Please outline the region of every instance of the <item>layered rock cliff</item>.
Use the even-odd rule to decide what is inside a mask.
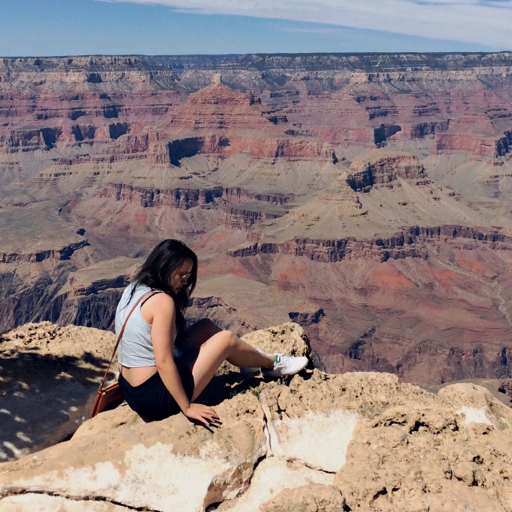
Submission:
[[[200,279],[207,285],[203,294],[192,298],[191,317],[205,315],[240,332],[269,325],[266,314],[299,321],[311,336],[319,366],[331,372],[370,369],[394,372],[406,380],[432,384],[468,377],[509,378],[512,283],[510,272],[512,162],[510,158],[512,111],[511,53],[488,54],[290,55],[26,58],[0,60],[0,266],[1,332],[31,320],[111,328],[116,301],[136,267],[161,238],[183,238],[200,256]],[[273,300],[271,307],[250,308],[247,289],[258,303]]]

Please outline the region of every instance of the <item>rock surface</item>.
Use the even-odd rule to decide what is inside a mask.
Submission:
[[[56,510],[58,506],[66,510],[103,512],[139,509],[159,511],[181,510],[334,512],[339,510],[446,511],[461,509],[477,512],[512,511],[512,489],[510,467],[512,411],[483,388],[470,384],[447,385],[437,396],[400,380],[394,375],[379,373],[354,373],[331,375],[315,370],[282,382],[262,382],[222,401],[222,375],[218,376],[216,409],[224,424],[213,432],[190,423],[182,414],[159,422],[145,423],[125,405],[85,422],[69,440],[14,461],[0,464],[0,511]],[[290,324],[255,333],[250,339],[254,344],[268,340],[270,346],[295,347],[300,354],[309,348],[300,330]],[[90,329],[91,345],[101,341],[101,332]],[[19,339],[20,330],[10,334],[10,339]],[[62,330],[58,334],[64,341],[70,337]],[[33,332],[34,326],[27,326],[26,332]]]
[[[2,426],[1,433],[0,460],[5,461],[57,443],[72,435],[85,418],[89,418],[95,392],[106,368],[115,340],[114,333],[75,326],[62,327],[46,322],[36,324],[27,324],[2,335],[0,339],[0,415]]]
[[[71,440],[15,462],[2,464],[0,478],[4,508],[22,498],[29,504],[31,493],[82,501],[101,500],[125,507],[145,507],[151,510],[203,510],[214,503],[221,510],[425,510],[447,510],[457,506],[476,511],[512,510],[509,467],[511,410],[490,400],[480,388],[467,384],[465,396],[454,401],[445,396],[436,397],[385,374],[347,374],[343,376],[331,376],[316,372],[308,381],[296,376],[290,384],[262,384],[256,391],[239,395],[217,406],[224,425],[213,433],[192,425],[181,415],[156,423],[121,424],[112,430],[74,436]],[[331,454],[324,464],[300,456],[283,443],[283,433],[300,433],[301,446],[311,453]],[[487,421],[477,414],[473,403],[487,399]],[[271,410],[280,411],[282,432],[276,432]],[[357,416],[356,426],[340,420],[339,413]],[[335,446],[345,435],[348,441],[340,451]],[[119,410],[102,414],[116,416]]]
[[[74,437],[135,422],[136,416],[130,415],[128,408],[120,408],[117,416],[102,415],[95,421],[82,424],[89,417],[96,392],[109,360],[115,343],[115,336],[111,332],[75,326],[62,327],[46,322],[36,324],[30,323],[3,334],[0,338],[0,416],[2,423],[0,446],[0,462],[20,457],[67,439],[79,428]],[[287,323],[262,331],[251,332],[243,338],[265,351],[310,356],[311,350],[308,339],[303,329],[298,324]],[[258,385],[259,379],[241,379],[238,369],[225,362],[218,373],[217,384],[207,388],[203,394],[203,399],[218,403],[232,394],[247,390],[252,385]],[[110,380],[118,374],[115,361],[111,368]]]

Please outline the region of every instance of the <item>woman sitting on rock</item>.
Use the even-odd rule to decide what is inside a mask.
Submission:
[[[294,357],[281,354],[270,355],[254,348],[229,331],[219,329],[212,321],[204,319],[185,329],[184,313],[197,279],[197,255],[182,242],[175,240],[166,240],[157,245],[137,272],[133,281],[124,291],[116,311],[115,327],[117,336],[129,313],[138,299],[149,291],[155,292],[137,306],[129,318],[119,345],[118,360],[121,366],[119,382],[122,395],[132,409],[147,420],[159,420],[181,411],[188,419],[213,427],[220,422],[214,408],[194,402],[212,378],[224,359],[236,366],[262,371],[264,377],[272,378],[299,373],[308,363],[307,357]],[[177,339],[180,351],[174,346]]]

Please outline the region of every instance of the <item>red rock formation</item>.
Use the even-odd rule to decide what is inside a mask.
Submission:
[[[59,249],[52,249],[44,250],[32,253],[12,253],[0,252],[0,263],[16,263],[20,262],[37,263],[48,259],[61,260],[69,260],[72,254],[79,249],[80,249],[89,245],[87,239],[79,242],[69,244]]]
[[[381,261],[385,261],[389,259],[420,258],[428,258],[428,251],[425,244],[441,244],[454,239],[464,239],[464,249],[470,249],[476,246],[472,241],[490,245],[490,249],[507,250],[512,250],[512,238],[496,232],[462,226],[446,226],[433,227],[410,227],[406,231],[387,238],[379,237],[366,240],[353,237],[343,238],[335,240],[298,238],[280,244],[274,243],[257,243],[245,248],[229,251],[228,254],[233,257],[244,257],[255,256],[259,254],[284,254],[298,256],[304,256],[313,261],[336,262],[344,259],[375,258]]]
[[[436,152],[441,153],[449,151],[467,151],[475,155],[488,158],[497,155],[496,147],[497,141],[493,139],[484,139],[477,136],[465,134],[459,134],[446,133],[442,134],[436,135]]]
[[[114,183],[98,192],[98,197],[103,198],[111,198],[116,201],[122,201],[135,202],[144,207],[153,207],[165,205],[184,210],[198,206],[210,203],[216,198],[222,197],[222,188],[218,187],[213,189],[188,189],[184,188],[163,190],[151,188],[136,187],[129,185]]]
[[[241,229],[246,230],[250,229],[253,224],[262,220],[278,218],[286,213],[285,211],[279,211],[275,209],[262,208],[257,202],[252,204],[239,204],[226,206],[223,215],[223,221],[225,226],[231,229]]]
[[[228,272],[309,298],[324,315],[317,323],[299,312],[297,318],[312,336],[314,347],[324,365],[335,371],[371,369],[394,371],[406,379],[432,382],[479,375],[507,376],[511,371],[508,358],[512,292],[510,265],[510,155],[512,122],[511,54],[428,55],[181,57],[95,57],[0,60],[0,235],[11,244],[0,250],[1,329],[36,319],[86,323],[110,328],[121,275],[93,275],[88,285],[69,284],[68,274],[118,255],[143,257],[159,237],[182,237],[200,254],[201,272],[218,275]],[[49,210],[56,215],[43,237],[50,241],[65,225],[86,230],[92,247],[75,250],[69,261],[49,242],[41,251],[33,245],[34,230],[27,236],[18,231],[19,212],[8,209],[10,205],[27,205],[26,218],[36,227]],[[50,199],[54,202],[32,210],[33,203]]]
[[[324,141],[316,139],[299,139],[286,136],[281,128],[270,121],[260,103],[251,95],[232,90],[219,82],[190,95],[186,103],[174,109],[168,119],[163,120],[156,128],[159,141],[151,151],[151,160],[157,163],[170,163],[177,165],[182,157],[189,157],[199,153],[226,157],[238,153],[245,153],[254,158],[323,159],[336,162],[337,158],[332,147]],[[188,134],[176,140],[176,134]]]
[[[229,88],[218,81],[205,88],[189,96],[186,103],[174,109],[168,119],[162,121],[162,127],[174,129],[176,128],[194,132],[206,130],[228,130],[232,128],[255,131],[262,130],[267,130],[271,133],[282,133],[281,130],[273,129],[273,123],[264,116],[260,102],[251,94],[246,94]]]
[[[348,185],[355,191],[359,191],[368,192],[375,185],[386,184],[397,180],[397,178],[414,179],[422,179],[426,177],[424,168],[417,157],[410,155],[396,155],[382,156],[378,153],[374,153],[367,157],[354,159],[347,180]]]
[[[294,196],[291,194],[269,193],[259,193],[253,192],[237,187],[226,187],[223,196],[230,203],[244,202],[259,201],[266,202],[277,205],[283,205],[292,201]]]

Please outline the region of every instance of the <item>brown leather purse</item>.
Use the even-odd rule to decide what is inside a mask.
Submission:
[[[118,406],[123,400],[118,381],[105,386],[105,382],[107,378],[109,370],[126,326],[128,320],[133,312],[140,302],[159,292],[152,290],[150,290],[140,297],[130,311],[126,318],[118,337],[108,366],[100,383],[91,412],[91,419],[104,410],[112,409]]]

